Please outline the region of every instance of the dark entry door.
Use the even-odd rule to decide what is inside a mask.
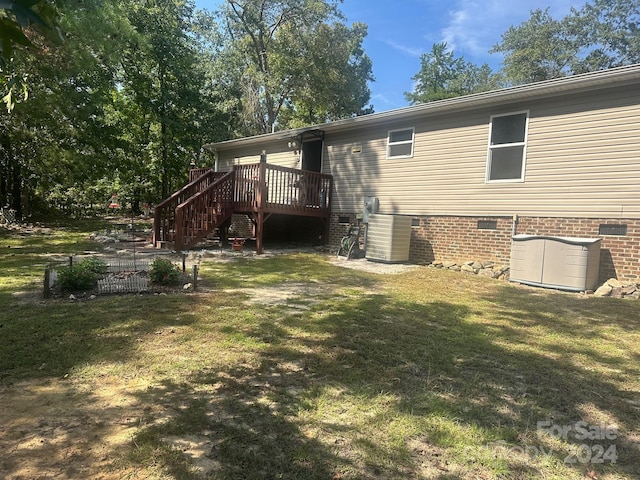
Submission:
[[[322,153],[323,143],[322,139],[307,140],[302,142],[302,169],[317,172],[321,172],[322,168]]]

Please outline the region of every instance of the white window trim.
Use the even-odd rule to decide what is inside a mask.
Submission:
[[[392,130],[388,130],[387,141],[387,154],[386,158],[388,159],[409,158],[413,158],[414,151],[415,137],[415,126],[410,128],[404,128]],[[411,144],[411,153],[408,155],[399,155],[391,156],[390,154],[391,146],[403,145],[406,144]],[[412,134],[411,140],[402,141],[398,142],[392,142],[390,141],[392,133],[403,131],[408,131],[406,130],[411,130]]]
[[[485,183],[522,183],[525,181],[525,177],[527,154],[527,144],[529,120],[529,110],[525,110],[501,114],[491,115],[490,119],[488,141],[486,166],[485,171]],[[523,146],[523,153],[521,173],[520,178],[491,180],[490,178],[491,156],[492,149],[496,149],[515,146]],[[524,142],[519,142],[497,145],[491,145],[492,132],[493,128],[493,119],[495,118],[516,115],[520,114],[526,114],[524,138]]]

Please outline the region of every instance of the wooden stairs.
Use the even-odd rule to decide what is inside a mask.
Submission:
[[[272,214],[311,216],[323,219],[327,227],[331,211],[330,202],[333,185],[332,176],[315,172],[281,167],[261,162],[256,164],[234,166],[230,172],[215,172],[211,169],[195,169],[190,172],[190,182],[155,207],[154,214],[153,243],[156,248],[171,248],[177,250],[184,250],[194,247],[217,229],[226,230],[233,214],[248,214],[256,226],[256,253],[262,253],[263,225]]]

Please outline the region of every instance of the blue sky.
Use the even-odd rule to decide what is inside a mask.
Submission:
[[[502,59],[501,55],[487,53],[500,40],[500,36],[510,26],[519,24],[529,18],[529,13],[532,9],[549,7],[551,15],[558,19],[569,13],[571,6],[578,8],[587,2],[580,0],[445,0],[344,0],[340,8],[349,23],[362,22],[368,24],[368,35],[364,43],[365,51],[373,61],[373,71],[376,81],[370,84],[372,95],[371,102],[377,112],[407,106],[403,93],[412,90],[412,78],[420,69],[420,56],[431,49],[434,43],[445,41],[453,49],[456,56],[462,56],[467,60],[479,65],[486,62],[495,70],[499,69]],[[215,9],[222,0],[195,0],[198,8]]]

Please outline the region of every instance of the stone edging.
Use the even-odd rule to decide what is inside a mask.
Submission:
[[[439,268],[479,275],[502,280],[508,280],[510,267],[508,266],[498,265],[491,261],[482,262],[478,261],[468,261],[460,264],[453,262],[433,262],[426,267],[431,268]]]
[[[498,265],[491,261],[484,262],[476,261],[468,261],[463,263],[449,262],[434,262],[426,266],[429,268],[436,268],[445,269],[479,275],[502,280],[509,280],[509,273],[510,267]],[[610,278],[596,290],[586,292],[598,297],[628,298],[640,299],[640,285],[632,281],[622,281],[614,278]]]

